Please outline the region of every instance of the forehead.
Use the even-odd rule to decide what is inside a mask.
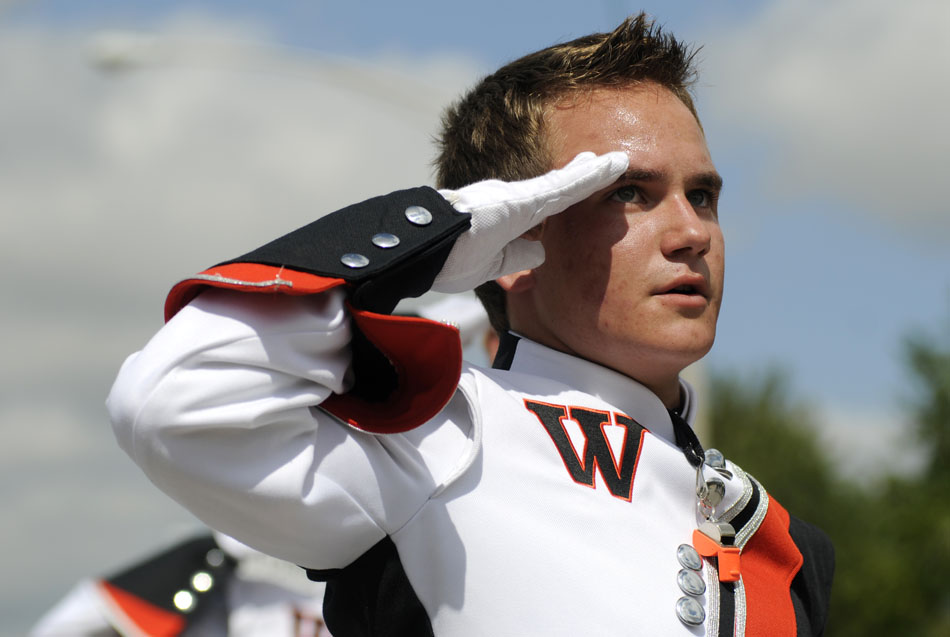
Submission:
[[[625,151],[631,156],[631,164],[642,165],[657,162],[693,163],[697,169],[709,169],[712,164],[703,132],[696,118],[687,106],[669,90],[656,84],[648,83],[620,88],[599,88],[570,94],[549,106],[545,119],[547,139],[554,167],[563,166],[581,151],[592,151],[598,154],[616,150]]]

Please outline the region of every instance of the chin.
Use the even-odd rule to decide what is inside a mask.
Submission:
[[[674,358],[681,362],[683,368],[703,358],[711,350],[714,343],[715,335],[715,330],[702,330],[685,334],[673,335],[667,343],[667,352],[670,358]]]

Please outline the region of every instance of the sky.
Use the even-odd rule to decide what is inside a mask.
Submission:
[[[164,294],[175,281],[238,254],[346,204],[392,190],[432,182],[433,136],[441,109],[482,75],[530,50],[617,25],[624,16],[644,8],[677,36],[702,45],[697,101],[716,166],[726,181],[719,212],[727,243],[726,291],[717,343],[705,366],[753,377],[774,364],[788,371],[796,396],[814,405],[826,424],[817,434],[836,451],[846,472],[859,477],[884,467],[908,468],[913,462],[902,401],[909,393],[899,342],[909,332],[933,328],[950,316],[950,217],[941,182],[950,152],[950,124],[947,120],[950,6],[942,0],[823,0],[614,2],[355,2],[7,1],[0,1],[0,281],[3,285],[0,420],[7,441],[0,449],[0,492],[6,512],[0,534],[0,635],[20,635],[80,577],[108,572],[199,527],[196,521],[151,486],[114,443],[103,402],[120,363],[160,327]]]

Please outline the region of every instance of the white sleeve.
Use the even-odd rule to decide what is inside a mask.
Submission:
[[[470,445],[471,423],[464,408],[451,406],[427,424],[404,434],[376,436],[350,428],[316,406],[334,392],[341,393],[349,387],[349,320],[340,290],[304,297],[208,290],[173,317],[142,351],[132,355],[122,367],[107,402],[117,441],[157,486],[209,525],[263,552],[303,566],[323,569],[344,567],[386,535],[399,529],[420,509]]]

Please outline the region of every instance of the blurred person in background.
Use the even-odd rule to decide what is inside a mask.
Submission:
[[[110,635],[182,637],[331,637],[322,619],[323,584],[307,580],[304,572],[294,565],[263,554],[219,533],[194,536],[164,549],[111,575],[81,580],[37,622],[30,633],[32,637],[105,637]]]

